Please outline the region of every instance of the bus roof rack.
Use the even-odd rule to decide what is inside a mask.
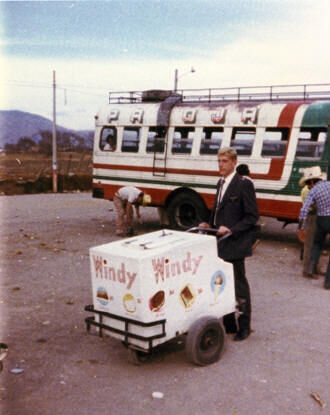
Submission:
[[[286,85],[230,87],[218,88],[194,89],[183,89],[175,91],[162,90],[140,91],[121,91],[117,92],[109,91],[109,103],[124,103],[157,102],[165,100],[168,96],[181,94],[182,102],[199,102],[203,103],[208,102],[222,102],[249,101],[253,102],[258,101],[301,101],[330,100],[330,83],[325,84],[300,84]]]

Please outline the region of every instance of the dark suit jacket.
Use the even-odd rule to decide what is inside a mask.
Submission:
[[[218,240],[218,255],[226,261],[241,259],[252,254],[252,246],[256,239],[256,223],[258,219],[258,210],[255,193],[254,185],[250,179],[235,174],[224,195],[220,204],[215,220],[216,228],[222,225],[226,226],[232,231],[232,235],[221,241]],[[214,204],[209,221],[210,226],[214,228],[214,218],[216,211],[216,206],[220,182],[220,179],[217,185],[217,191]]]

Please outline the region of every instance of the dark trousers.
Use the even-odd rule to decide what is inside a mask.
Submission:
[[[327,234],[330,233],[330,216],[317,216],[316,225],[316,230],[313,243],[311,254],[311,263],[315,265],[318,263],[323,247],[325,240]]]
[[[238,302],[239,308],[238,327],[241,331],[241,329],[250,329],[251,313],[251,305],[250,290],[248,281],[245,274],[245,266],[244,259],[238,259],[240,260],[230,261],[233,265],[235,287],[236,301]],[[232,313],[224,316],[223,321],[226,331],[234,331],[237,327],[235,313]]]
[[[313,269],[317,264],[322,251],[323,247],[326,237],[330,232],[330,216],[317,216],[317,220],[316,223],[317,225],[311,253],[311,265]],[[325,280],[325,286],[328,287],[330,286],[330,256],[329,259]]]

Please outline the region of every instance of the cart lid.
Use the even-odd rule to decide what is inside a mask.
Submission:
[[[206,235],[202,235],[180,231],[164,229],[164,230],[157,231],[113,242],[96,247],[90,249],[94,251],[102,252],[118,256],[142,258],[162,252],[167,249],[182,248],[185,246],[195,244],[204,244],[212,240],[212,245],[214,242],[214,236]]]
[[[123,242],[123,246],[139,250],[150,250],[162,247],[171,245],[172,246],[176,244],[181,243],[187,240],[185,233],[181,232],[180,233],[169,230],[161,230],[163,231],[146,234]]]

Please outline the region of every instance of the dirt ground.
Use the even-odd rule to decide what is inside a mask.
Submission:
[[[161,347],[148,362],[141,366],[130,364],[128,352],[119,341],[110,337],[99,338],[95,333],[87,334],[84,319],[89,315],[83,308],[92,301],[88,248],[119,239],[114,232],[115,216],[112,203],[92,198],[90,192],[72,194],[43,194],[0,197],[1,225],[0,341],[9,345],[9,352],[0,375],[0,414],[5,415],[89,415],[93,413],[135,415],[150,414],[267,415],[308,415],[329,413],[330,401],[329,384],[330,362],[330,310],[329,291],[322,288],[324,276],[315,281],[301,277],[300,246],[296,236],[296,224],[281,230],[281,224],[273,219],[262,218],[263,225],[260,241],[253,256],[246,261],[248,279],[251,285],[253,312],[252,322],[253,332],[245,342],[233,342],[231,336],[226,335],[225,350],[219,362],[205,367],[194,366],[185,359],[184,339],[177,339]],[[142,209],[143,225],[136,225],[138,234],[160,229],[156,209],[149,207]],[[164,396],[159,399],[151,397],[153,392],[161,392]],[[321,266],[325,270],[327,257],[322,255]]]
[[[16,153],[12,154],[0,153],[0,195],[36,194],[37,193],[51,192],[53,184],[52,173],[52,158],[38,153]],[[57,156],[57,166],[58,179],[57,184],[59,192],[78,190],[83,191],[90,190],[92,183],[92,157],[91,153],[59,152]]]

